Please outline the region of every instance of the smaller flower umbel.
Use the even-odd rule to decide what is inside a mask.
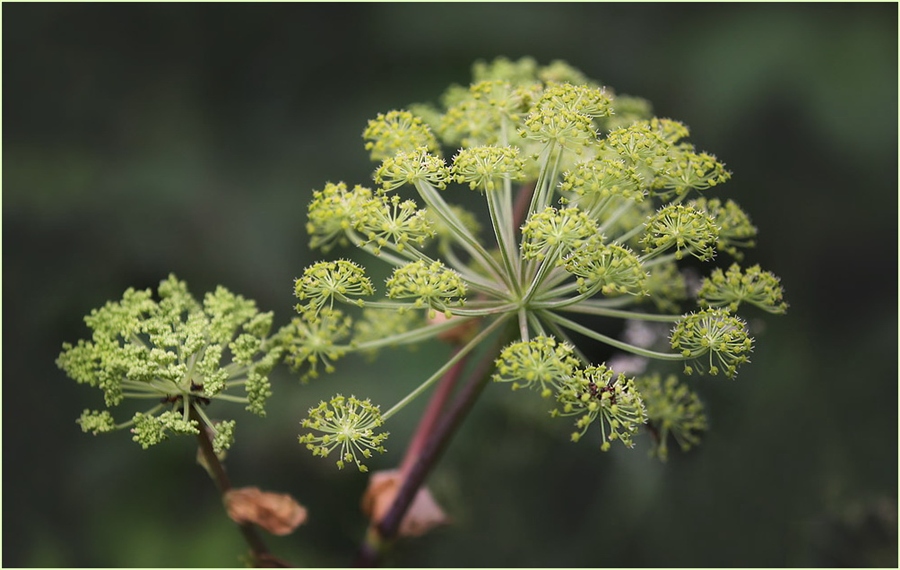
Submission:
[[[701,428],[700,410],[673,384],[663,388],[624,376],[588,358],[591,341],[643,358],[682,363],[685,372],[734,377],[755,344],[738,312],[748,303],[774,314],[785,310],[778,278],[756,266],[713,271],[700,288],[697,309],[690,311],[686,285],[677,264],[683,260],[710,262],[723,252],[739,260],[755,242],[756,230],[736,203],[705,196],[731,178],[721,161],[688,143],[689,129],[678,121],[653,117],[645,100],[619,96],[561,61],[542,68],[529,58],[515,62],[502,59],[474,66],[475,78],[468,90],[455,85],[444,94],[442,107],[421,105],[376,116],[362,134],[374,162],[374,188],[331,183],[315,192],[307,214],[311,246],[326,251],[336,244],[353,245],[393,268],[380,297],[364,266],[351,261],[319,262],[306,269],[296,283],[299,316],[289,337],[292,362],[315,374],[321,362],[329,372],[339,356],[441,338],[451,327],[467,327],[452,358],[380,417],[376,406],[367,411],[380,422],[388,419],[496,333],[505,335],[494,360],[496,382],[535,391],[555,405],[552,415],[575,418],[574,440],[583,439],[589,426],[598,425],[602,450],[617,441],[630,448],[649,416],[657,435],[692,444]],[[338,413],[349,401],[338,397],[327,416],[322,408],[314,408],[304,427],[326,434],[302,436],[318,456],[341,447],[339,464],[368,458],[366,453],[354,454],[352,434],[333,422],[356,416]],[[658,351],[609,336],[584,324],[584,317],[667,323],[671,328],[668,348]],[[481,220],[458,204],[475,190],[483,201]],[[363,450],[381,449],[381,440],[362,430]],[[641,394],[642,385],[653,391],[650,409]],[[361,310],[365,320],[353,324],[354,313]],[[348,309],[336,316],[337,303]]]
[[[642,398],[636,387],[633,379],[626,378],[624,374],[616,374],[604,365],[577,370],[575,375],[569,378],[567,385],[560,390],[558,396],[559,408],[552,411],[553,415],[575,415],[580,416],[576,422],[578,430],[571,435],[573,441],[579,441],[591,424],[595,422],[599,423],[604,438],[600,448],[605,451],[611,447],[610,441],[619,440],[628,447],[634,446],[632,438],[637,432],[639,427],[646,422],[646,413]]]
[[[265,400],[271,395],[268,373],[281,357],[283,350],[277,335],[271,337],[272,313],[260,313],[253,302],[220,287],[199,303],[190,294],[185,283],[172,275],[158,286],[159,302],[155,301],[150,290],[127,290],[121,301],[108,303],[84,319],[93,332],[91,340],[80,340],[75,346],[66,342],[56,363],[75,381],[102,389],[107,408],[115,408],[126,399],[153,403],[150,407],[134,414],[130,420],[117,424],[109,410],[96,411],[86,410],[78,420],[83,430],[94,434],[130,427],[134,440],[145,448],[167,439],[170,434],[199,434],[203,426],[211,430],[215,452],[226,450],[233,442],[234,420],[213,422],[204,409],[215,400],[242,404],[251,412],[264,417]]]
[[[374,431],[384,423],[379,409],[368,400],[360,400],[351,395],[348,399],[338,394],[328,402],[322,402],[316,407],[309,409],[309,417],[302,422],[302,427],[315,430],[324,434],[319,437],[310,432],[299,437],[299,441],[312,451],[315,456],[327,457],[334,449],[339,449],[337,465],[340,469],[351,462],[356,464],[360,471],[368,471],[362,460],[370,458],[373,450],[383,454],[385,450],[381,444],[388,436],[388,432],[378,433]]]
[[[690,391],[686,384],[679,382],[674,374],[663,379],[659,374],[651,374],[640,379],[637,384],[646,406],[649,427],[654,440],[653,453],[664,462],[668,456],[668,437],[670,433],[684,452],[700,442],[699,434],[707,429],[707,422],[702,403],[696,393]]]

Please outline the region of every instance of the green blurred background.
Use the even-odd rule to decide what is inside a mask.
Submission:
[[[897,156],[897,4],[664,4],[367,4],[87,5],[6,3],[3,14],[3,566],[231,566],[245,548],[204,472],[195,465],[192,441],[175,440],[144,452],[123,433],[93,438],[73,423],[83,408],[101,405],[99,392],[77,385],[54,366],[61,344],[88,335],[82,316],[130,287],[152,287],[173,271],[199,296],[221,283],[288,321],[292,311],[292,281],[313,258],[304,231],[306,201],[327,181],[368,182],[371,169],[359,137],[369,117],[412,102],[433,100],[452,82],[467,84],[473,60],[531,55],[543,64],[561,58],[622,93],[647,97],[658,115],[685,121],[698,148],[715,153],[735,175],[720,192],[744,205],[760,231],[760,245],[747,256],[782,277],[791,307],[787,317],[766,317],[753,359],[735,381],[701,378],[695,382],[710,410],[711,431],[700,448],[659,465],[641,449],[600,453],[591,443],[570,444],[568,424],[543,418],[527,397],[490,386],[429,482],[455,523],[424,538],[402,542],[387,563],[405,566],[893,566],[897,565]],[[310,508],[310,522],[289,537],[270,540],[273,551],[300,566],[350,565],[365,524],[357,506],[366,478],[311,456],[296,444],[297,424],[308,407],[334,392],[365,394],[388,406],[433,367],[439,348],[382,354],[376,365],[350,358],[333,374],[304,387],[285,369],[273,378],[277,395],[264,422],[239,411],[238,442],[227,463],[234,483],[291,493]],[[392,422],[392,452],[374,462],[377,469],[396,465],[421,405]]]

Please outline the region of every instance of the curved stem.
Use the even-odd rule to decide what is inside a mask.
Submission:
[[[212,442],[205,429],[201,429],[197,436],[199,447],[206,464],[207,471],[214,481],[224,500],[226,493],[231,490],[232,486],[224,467],[213,449]],[[266,545],[254,525],[250,523],[238,524],[241,533],[250,548],[254,567],[288,567],[289,565],[271,555]],[[202,420],[192,404],[191,409],[191,416],[202,424]]]
[[[585,302],[572,306],[559,307],[558,310],[587,314],[612,317],[633,320],[639,320],[670,323],[674,323],[684,318],[684,315],[674,315],[626,311],[598,305],[592,305]]]
[[[554,322],[566,328],[603,343],[637,355],[659,360],[672,361],[683,361],[687,359],[680,354],[672,353],[664,353],[650,350],[635,346],[602,334],[568,319],[549,311],[540,311],[540,316],[546,321]]]
[[[394,335],[383,337],[379,339],[351,345],[345,347],[349,350],[361,351],[406,344],[417,342],[435,337],[442,332],[452,329],[468,321],[467,317],[461,317],[457,320],[449,320],[435,324],[431,324],[401,333]]]
[[[471,340],[462,348],[445,364],[441,368],[414,390],[382,415],[383,420],[386,420],[399,411],[423,392],[446,373],[448,370],[475,348],[481,344],[484,340],[509,318],[509,314],[499,317]]]
[[[389,510],[377,525],[370,528],[365,541],[358,554],[355,566],[366,567],[375,566],[379,561],[383,548],[396,537],[401,522],[419,489],[445,449],[453,435],[489,380],[497,350],[489,350],[484,355],[446,414],[440,419],[416,460],[408,470],[401,486]],[[498,350],[504,339],[502,334],[493,347]]]
[[[226,394],[219,394],[214,397],[214,399],[224,401],[241,404],[245,404],[249,403],[248,397],[235,396]],[[246,383],[246,381],[236,381],[242,383]]]
[[[483,267],[487,270],[498,283],[503,283],[509,288],[508,277],[504,273],[501,267],[481,245],[475,236],[470,233],[456,215],[449,207],[435,188],[425,181],[418,181],[415,185],[420,195],[427,205],[438,215],[451,231],[458,243]]]
[[[514,276],[518,274],[518,262],[519,258],[510,232],[512,225],[511,213],[503,206],[501,194],[503,189],[490,190],[484,189],[485,196],[487,200],[488,209],[502,261],[507,275]],[[512,290],[517,297],[521,295],[520,284],[517,279],[511,279]],[[504,182],[504,186],[508,185],[508,180]]]
[[[482,359],[477,369],[473,371],[468,382],[463,388],[446,415],[440,420],[431,436],[423,447],[420,457],[411,468],[391,508],[379,524],[378,529],[382,537],[391,538],[395,536],[401,521],[412,501],[418,488],[423,484],[426,477],[435,464],[463,419],[470,409],[490,378],[489,372],[493,368],[496,351],[488,351]]]
[[[413,437],[408,446],[399,470],[402,478],[406,475],[419,456],[422,448],[431,434],[462,371],[468,359],[464,358],[456,363],[443,377],[431,398],[420,420]]]

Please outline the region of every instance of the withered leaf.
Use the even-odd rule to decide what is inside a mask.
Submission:
[[[291,533],[307,519],[307,510],[289,495],[262,491],[254,486],[229,490],[224,497],[224,503],[229,517],[239,524],[253,523],[273,534],[283,536]]]

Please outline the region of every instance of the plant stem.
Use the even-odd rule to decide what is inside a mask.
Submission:
[[[464,358],[454,365],[443,377],[431,398],[422,416],[411,441],[408,446],[400,467],[401,478],[405,476],[419,456],[422,448],[432,432],[449,397],[468,359]]]
[[[224,501],[226,493],[231,490],[232,486],[224,467],[213,449],[212,442],[201,421],[201,429],[197,437],[200,450],[206,463],[207,469]],[[290,565],[271,555],[255,526],[251,523],[238,524],[241,533],[250,548],[254,567],[289,567]],[[199,415],[192,404],[190,413],[193,418],[199,420]]]
[[[489,324],[463,347],[458,350],[449,360],[430,377],[381,416],[385,421],[403,408],[441,378],[460,360],[467,357],[468,353],[476,348],[491,334],[507,320],[508,315],[502,315]]]
[[[431,433],[465,365],[467,358],[463,358],[455,363],[453,367],[445,373],[429,402],[427,407],[422,416],[411,441],[408,446],[398,472],[402,481],[420,456],[421,450]],[[357,566],[373,566],[378,558],[380,546],[382,542],[376,527],[376,522],[372,521],[369,525],[364,542],[358,554]],[[459,353],[458,347],[455,352]]]
[[[357,567],[373,567],[378,563],[385,545],[395,538],[403,519],[419,489],[447,446],[450,440],[488,382],[495,357],[504,337],[500,336],[495,347],[485,353],[475,370],[470,374],[468,382],[461,388],[460,392],[450,408],[440,419],[405,475],[401,486],[388,512],[374,527],[370,528],[356,561]]]

